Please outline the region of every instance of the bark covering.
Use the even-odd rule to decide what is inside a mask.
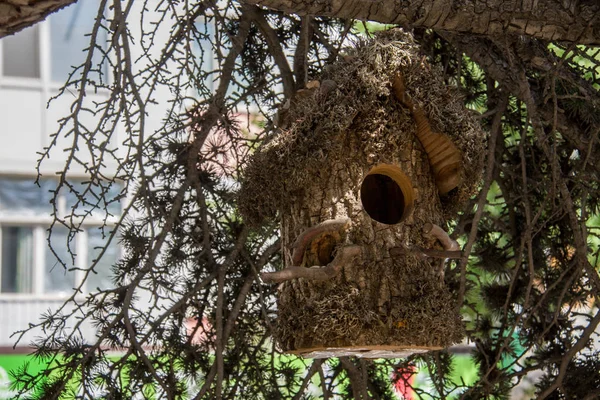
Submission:
[[[287,266],[292,264],[291,244],[301,232],[322,221],[343,216],[351,219],[352,225],[344,235],[315,238],[304,256],[301,267],[325,264],[338,252],[350,246],[361,247],[361,255],[343,266],[340,273],[330,280],[318,281],[299,279],[281,284],[278,297],[278,340],[283,349],[311,357],[323,357],[353,355],[369,357],[401,357],[415,352],[445,347],[459,341],[463,336],[461,320],[452,297],[441,276],[437,259],[426,259],[417,255],[392,256],[389,250],[399,246],[429,248],[438,248],[437,240],[423,236],[423,226],[429,222],[443,224],[442,207],[427,157],[414,135],[414,131],[399,132],[395,140],[406,151],[395,155],[384,151],[373,159],[361,149],[360,135],[348,131],[346,145],[350,151],[330,157],[331,166],[320,175],[314,176],[314,183],[298,194],[297,201],[282,213],[282,243]],[[378,162],[400,166],[418,192],[414,213],[403,222],[395,225],[387,225],[374,221],[365,211],[359,196],[359,189],[371,165]]]

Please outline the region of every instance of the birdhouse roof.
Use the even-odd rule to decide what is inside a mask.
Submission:
[[[415,132],[415,124],[408,110],[404,109],[392,93],[392,79],[399,72],[403,75],[408,93],[416,104],[424,110],[433,131],[447,135],[462,153],[462,183],[444,199],[445,214],[449,217],[475,192],[480,180],[485,135],[474,118],[474,112],[465,108],[463,99],[459,90],[446,84],[441,70],[429,64],[411,34],[396,29],[381,33],[374,38],[360,42],[345,52],[336,63],[329,65],[318,79],[319,85],[314,84],[300,91],[279,110],[278,123],[272,130],[271,139],[255,155],[247,166],[239,199],[241,211],[248,222],[255,223],[274,216],[294,199],[295,193],[313,182],[316,176],[327,171],[336,158],[331,155],[358,152],[367,159],[373,154],[388,154],[401,151],[407,137],[406,132]],[[361,149],[348,149],[346,139],[350,133],[356,137]]]

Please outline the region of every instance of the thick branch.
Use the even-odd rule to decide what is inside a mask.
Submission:
[[[34,1],[12,0],[0,1],[0,38],[13,34],[25,28],[35,24],[43,20],[49,15],[75,2],[77,0],[40,0]]]
[[[527,35],[545,40],[576,42],[580,44],[600,44],[600,17],[600,4],[594,0],[565,2],[560,0],[549,0],[541,2],[511,0],[484,2],[473,0],[458,2],[447,0],[435,0],[425,1],[409,0],[401,2],[393,0],[334,0],[312,1],[284,0],[246,0],[247,3],[263,6],[291,14],[320,16],[373,21],[390,24],[397,24],[409,27],[419,27],[457,33],[499,36],[507,34],[518,35]]]
[[[441,36],[458,49],[465,52],[471,59],[481,66],[490,77],[504,85],[508,90],[512,94],[523,101],[529,95],[529,88],[523,81],[519,75],[515,73],[515,68],[521,69],[522,65],[511,65],[509,61],[503,52],[495,46],[494,42],[484,38],[465,35],[442,34]]]
[[[337,254],[333,261],[326,266],[314,266],[310,268],[294,266],[288,267],[280,271],[268,273],[262,273],[261,278],[268,283],[278,283],[289,280],[303,278],[313,280],[328,280],[338,275],[344,265],[349,263],[355,257],[361,253],[361,248],[358,246],[348,246],[339,249]]]
[[[292,264],[297,265],[301,264],[304,254],[306,248],[315,237],[326,232],[336,232],[347,229],[350,223],[350,218],[339,218],[341,219],[328,220],[306,230],[301,234],[300,234],[292,245],[294,251],[292,257]]]
[[[294,63],[293,65],[296,83],[296,90],[303,89],[307,82],[308,75],[307,64],[308,60],[307,58],[310,44],[312,40],[313,31],[312,26],[312,18],[308,16],[301,17],[301,25],[298,42],[294,56]]]
[[[263,34],[268,47],[271,54],[280,71],[285,98],[291,98],[295,90],[294,87],[295,84],[293,74],[282,48],[279,40],[275,31],[268,22],[263,13],[263,11],[255,7],[248,7],[247,10],[251,15],[256,25]]]
[[[367,377],[363,360],[360,360],[359,363],[361,368],[357,367],[349,357],[340,357],[340,362],[346,371],[352,388],[353,398],[357,399],[367,399],[369,398],[367,390]]]

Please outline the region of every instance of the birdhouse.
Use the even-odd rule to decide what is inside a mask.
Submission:
[[[266,219],[280,219],[284,269],[261,274],[264,281],[278,284],[278,317],[276,338],[283,351],[311,357],[352,356],[402,358],[411,353],[443,348],[460,341],[464,334],[457,302],[444,282],[444,265],[447,257],[460,256],[459,248],[447,233],[446,223],[473,193],[478,183],[482,164],[483,135],[455,91],[443,83],[440,70],[429,65],[408,33],[396,29],[357,45],[281,108],[272,140],[256,153],[247,167],[239,198],[241,212],[248,223],[258,223]]]

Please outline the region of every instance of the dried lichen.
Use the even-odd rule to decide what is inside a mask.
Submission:
[[[280,297],[278,322],[276,336],[283,349],[292,350],[325,347],[380,346],[394,346],[445,347],[461,340],[464,334],[460,317],[454,308],[454,303],[448,291],[439,284],[439,279],[430,275],[424,263],[413,260],[409,264],[389,259],[374,265],[362,265],[370,275],[375,274],[388,282],[395,295],[382,305],[382,310],[373,309],[373,297],[378,297],[379,293],[361,289],[351,282],[338,281],[334,285],[322,283],[316,285],[302,280],[286,283],[288,296]],[[386,277],[381,277],[381,271],[386,271]]]

